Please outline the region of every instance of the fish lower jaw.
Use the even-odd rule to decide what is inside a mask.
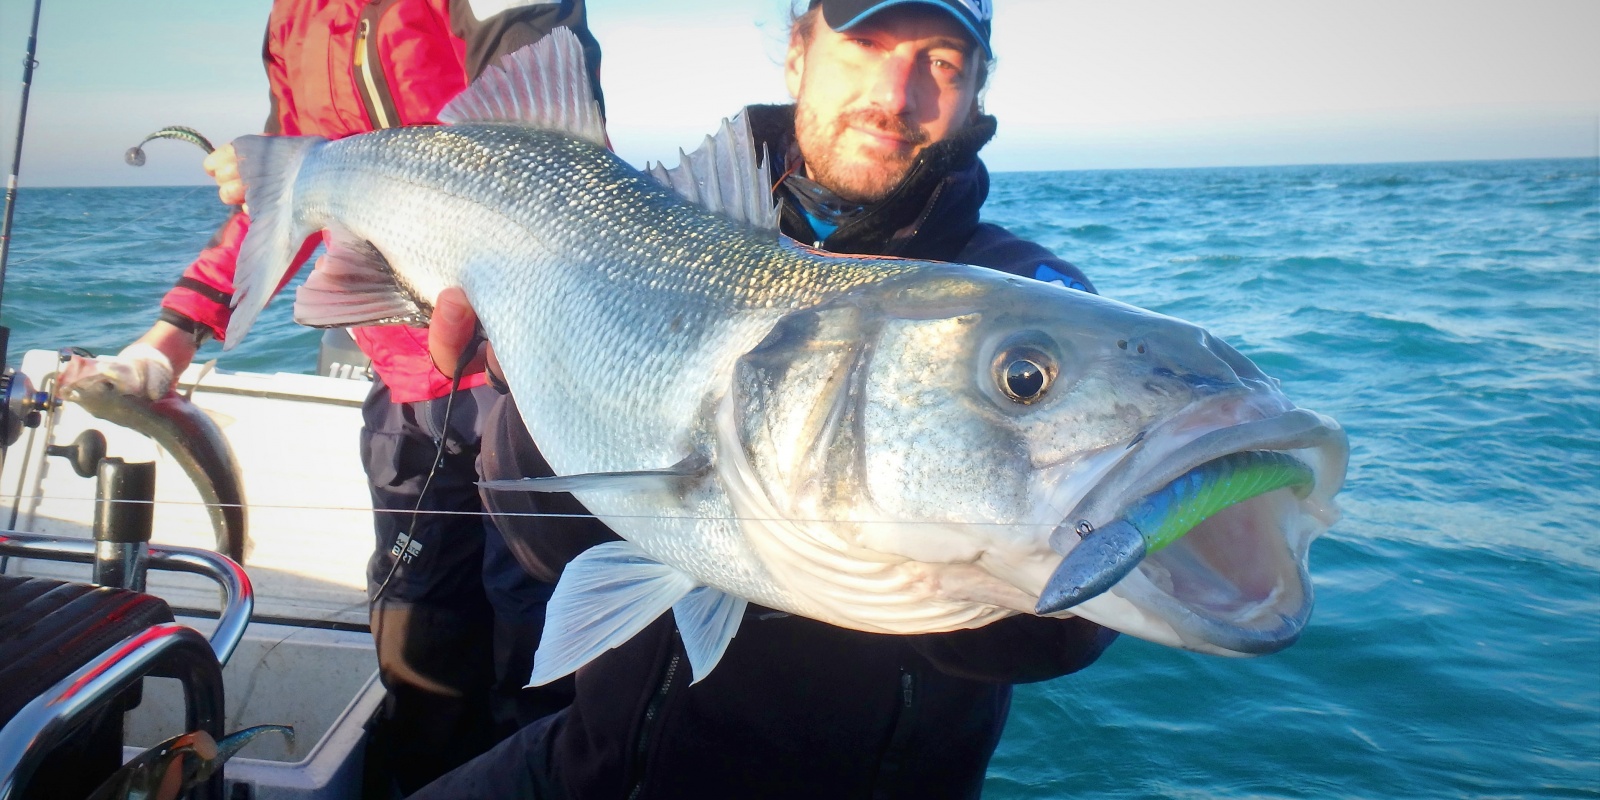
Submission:
[[[1305,565],[1310,542],[1322,529],[1319,521],[1307,514],[1292,490],[1285,487],[1218,511],[1172,544],[1145,557],[1134,570],[1103,595],[1073,608],[1075,613],[1124,632],[1172,646],[1225,655],[1256,655],[1275,652],[1295,642],[1310,616],[1314,596]]]

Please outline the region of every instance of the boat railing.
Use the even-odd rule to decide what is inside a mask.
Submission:
[[[139,683],[145,676],[177,677],[185,694],[185,731],[204,731],[215,739],[223,737],[224,695],[221,670],[240,643],[254,606],[252,586],[242,567],[222,554],[200,549],[162,545],[140,545],[145,548],[137,568],[198,574],[216,582],[221,592],[220,614],[209,640],[191,628],[173,623],[155,624],[128,637],[99,654],[23,706],[0,729],[0,800],[7,800],[18,787],[24,786],[41,761],[111,699]],[[106,542],[33,533],[0,531],[0,556],[94,564],[103,561]],[[196,796],[218,797],[222,786],[219,772],[217,779],[203,783]]]
[[[218,663],[225,666],[242,638],[254,607],[254,596],[249,577],[239,564],[219,553],[196,548],[150,544],[146,555],[145,566],[152,569],[199,574],[217,583],[221,593],[220,611],[217,624],[208,641]],[[41,559],[89,564],[97,562],[97,542],[93,540],[13,531],[0,531],[0,556]]]

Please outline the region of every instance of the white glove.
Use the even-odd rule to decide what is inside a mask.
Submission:
[[[94,359],[76,360],[62,376],[63,386],[95,374],[106,376],[122,394],[142,396],[155,401],[164,397],[171,391],[173,384],[173,371],[169,359],[159,350],[149,344],[135,343],[127,347],[115,356],[101,356]]]

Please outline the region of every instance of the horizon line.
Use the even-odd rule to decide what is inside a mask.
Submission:
[[[1079,167],[1059,169],[989,169],[990,175],[1114,172],[1167,171],[1192,171],[1226,169],[1273,169],[1323,167],[1411,166],[1527,162],[1538,161],[1592,161],[1600,168],[1600,153],[1578,155],[1536,156],[1501,158],[1460,158],[1429,160],[1297,162],[1291,163],[1251,163],[1171,166],[1113,167]],[[17,190],[32,189],[158,189],[201,188],[213,185],[206,182],[167,184],[28,184],[18,175]]]

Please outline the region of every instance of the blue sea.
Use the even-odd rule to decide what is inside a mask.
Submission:
[[[1105,295],[1202,324],[1255,360],[1300,404],[1335,417],[1347,428],[1353,448],[1342,520],[1311,549],[1318,605],[1302,641],[1280,654],[1245,661],[1194,655],[1123,637],[1096,665],[1078,675],[1019,688],[1005,737],[992,763],[986,798],[1079,797],[1600,797],[1600,166],[1593,160],[1528,161],[997,174],[985,215],[1080,265]],[[160,296],[224,217],[209,188],[22,189],[3,309],[13,351],[74,345],[113,352],[149,326]],[[294,327],[282,302],[222,367],[310,372],[318,334]]]

